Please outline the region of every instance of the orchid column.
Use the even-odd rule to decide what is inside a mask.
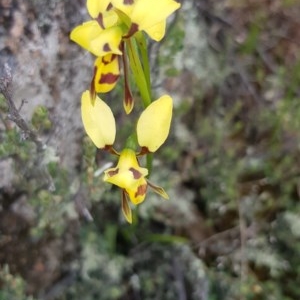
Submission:
[[[138,160],[138,156],[149,155],[156,151],[165,141],[169,133],[172,115],[172,97],[165,95],[152,102],[150,73],[145,32],[152,40],[159,41],[165,36],[166,18],[179,8],[180,4],[172,0],[87,0],[87,9],[92,19],[75,28],[70,34],[70,38],[82,47],[96,56],[90,88],[82,94],[81,105],[82,118],[84,127],[89,137],[98,148],[119,156],[119,161],[116,167],[105,171],[104,180],[121,188],[122,192],[122,210],[127,222],[132,223],[132,215],[129,201],[136,206],[144,201],[148,186],[166,199],[168,199],[166,192],[160,187],[156,186],[147,179],[150,159],[146,168],[141,167]],[[129,84],[130,69],[138,89],[145,109],[138,120],[135,132],[129,134],[123,150],[119,152],[113,148],[116,134],[116,123],[109,105],[99,98],[98,94],[108,93],[115,87],[120,76],[120,67],[123,67],[124,83],[124,91],[123,104],[126,114],[130,114],[134,106],[134,101]]]

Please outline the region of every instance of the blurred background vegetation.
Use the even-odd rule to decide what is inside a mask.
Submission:
[[[111,157],[97,151],[82,129],[79,106],[81,92],[88,87],[93,59],[68,40],[70,30],[88,17],[84,1],[11,0],[0,2],[0,87],[5,86],[8,65],[13,76],[12,97],[21,116],[41,140],[42,148],[14,123],[5,95],[0,95],[0,300],[134,299],[224,300],[287,300],[300,299],[300,184],[299,180],[300,118],[300,2],[296,0],[181,0],[182,7],[169,23],[168,34],[161,44],[149,43],[155,92],[157,96],[167,92],[173,96],[175,104],[172,132],[166,143],[155,156],[151,180],[163,186],[171,197],[168,202],[149,192],[146,200],[135,212],[135,225],[127,225],[120,211],[120,190],[102,182],[102,171],[111,163]],[[128,132],[134,127],[122,110],[122,82],[108,97],[119,125],[116,148],[121,149]],[[137,105],[133,115],[137,118],[142,108]]]

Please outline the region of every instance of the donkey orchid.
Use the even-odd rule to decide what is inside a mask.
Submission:
[[[71,31],[70,38],[72,40],[78,44],[83,48],[87,50],[96,56],[104,56],[111,53],[121,55],[122,53],[119,48],[120,42],[122,38],[123,32],[122,28],[119,26],[118,17],[114,12],[109,9],[111,6],[109,1],[91,0],[87,0],[87,7],[90,15],[93,19],[82,24],[76,27]]]
[[[111,168],[105,171],[104,180],[105,181],[116,185],[122,189],[122,210],[125,217],[128,222],[132,224],[132,216],[130,207],[128,201],[128,197],[133,204],[137,205],[143,202],[145,198],[148,186],[152,188],[154,192],[155,192],[162,196],[163,198],[167,199],[169,198],[167,194],[164,189],[160,187],[155,185],[145,178],[148,174],[148,170],[139,166],[136,153],[132,149],[126,148],[121,152],[117,166],[115,168]]]
[[[127,147],[121,151],[117,166],[109,169],[105,171],[104,181],[116,185],[122,189],[122,210],[126,219],[129,223],[133,222],[128,197],[132,204],[137,205],[143,202],[145,198],[148,186],[164,198],[168,199],[166,192],[160,187],[155,185],[147,180],[148,170],[140,166],[137,156],[150,152],[155,152],[165,141],[169,133],[172,115],[172,98],[166,94],[150,104],[142,113],[137,123],[137,140],[139,145],[142,149],[138,154],[132,149]],[[110,148],[114,142],[116,133],[114,117],[109,107],[98,97],[93,101],[88,90],[82,95],[82,116],[84,127],[88,135],[98,148]]]
[[[71,40],[77,43],[82,47],[97,56],[103,56],[110,53],[121,55],[120,44],[123,38],[128,38],[138,31],[145,31],[150,37],[156,41],[160,41],[164,37],[167,17],[180,7],[180,4],[173,0],[100,0],[87,0],[87,8],[92,20],[85,22],[73,29],[70,35]]]

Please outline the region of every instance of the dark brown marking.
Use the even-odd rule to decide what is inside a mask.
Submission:
[[[94,70],[93,76],[90,86],[90,96],[92,100],[94,100],[96,96],[95,87],[95,78],[97,70],[97,68],[95,65]]]
[[[140,186],[139,186],[136,193],[135,192],[135,197],[146,195],[145,194],[147,190],[147,184],[145,184]]]
[[[124,5],[132,5],[134,2],[134,0],[123,0]]]
[[[116,170],[108,171],[107,173],[110,177],[114,176],[119,173],[119,169],[117,168]]]
[[[126,36],[124,36],[124,38],[128,38],[135,34],[139,29],[138,24],[134,23],[132,23],[130,28]]]
[[[142,173],[135,169],[131,167],[129,170],[132,172],[134,179],[138,179],[142,177]]]
[[[133,102],[133,98],[129,87],[128,86],[126,82],[125,83],[124,101],[126,105],[127,106],[131,106]]]
[[[102,58],[102,62],[105,66],[106,65],[110,63],[115,59],[116,59],[117,55],[116,54],[112,54],[110,59],[109,60],[107,56],[103,56]]]
[[[106,10],[108,11],[112,9],[113,7],[112,3],[109,3]]]
[[[146,154],[151,153],[147,147],[143,146],[142,146],[140,151],[137,155],[137,156],[141,156]]]
[[[99,84],[112,84],[116,82],[118,79],[119,77],[120,76],[115,74],[109,73],[105,74],[102,74],[99,81]]]
[[[103,14],[101,13],[99,13],[98,17],[96,19],[99,25],[102,29],[105,29],[103,19]]]
[[[108,52],[112,51],[111,50],[111,49],[108,43],[105,43],[103,47],[103,51]]]

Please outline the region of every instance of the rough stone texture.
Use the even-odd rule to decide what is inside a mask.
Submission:
[[[61,167],[66,169],[71,176],[76,176],[76,168],[82,149],[81,139],[84,135],[80,115],[80,101],[81,93],[88,87],[91,76],[92,57],[69,40],[69,31],[83,19],[86,12],[84,8],[84,1],[45,1],[0,0],[0,79],[5,73],[5,66],[9,66],[13,76],[13,99],[17,107],[22,107],[20,111],[21,116],[29,123],[36,108],[41,105],[48,108],[52,126],[46,133],[37,132],[50,151],[54,150],[53,156],[58,157]],[[0,163],[0,231],[1,235],[0,248],[0,266],[8,265],[11,273],[20,275],[26,279],[26,291],[46,299],[45,292],[54,293],[49,299],[55,296],[55,284],[63,280],[72,281],[73,275],[70,265],[79,256],[78,242],[78,220],[64,220],[66,227],[61,237],[57,237],[50,229],[40,238],[36,239],[32,238],[32,229],[39,221],[36,208],[31,205],[31,200],[24,188],[16,183],[15,177],[23,177],[19,174],[15,174],[13,158],[4,158]],[[6,120],[7,116],[3,115],[1,120]],[[6,121],[11,126],[15,126],[12,122]]]
[[[88,86],[91,75],[92,57],[84,52],[76,45],[69,40],[69,33],[75,23],[79,23],[86,11],[79,8],[84,6],[82,1],[1,1],[0,27],[4,26],[0,31],[0,72],[3,72],[4,64],[8,64],[12,70],[14,81],[14,101],[20,105],[22,100],[26,101],[21,111],[22,117],[29,121],[38,104],[45,106],[49,109],[54,126],[50,135],[46,137],[50,145],[55,148],[63,167],[68,168],[71,172],[76,164],[76,158],[81,149],[79,141],[83,134],[79,107],[81,94]]]

